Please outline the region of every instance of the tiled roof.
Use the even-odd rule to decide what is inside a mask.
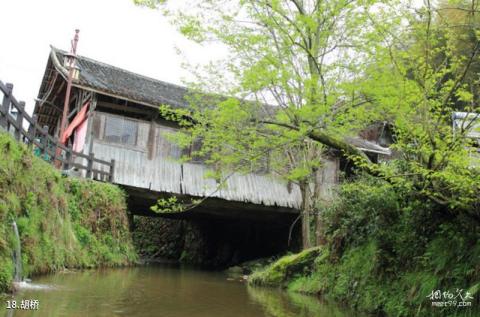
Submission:
[[[117,96],[126,98],[131,100],[156,106],[163,104],[167,104],[173,107],[186,107],[187,103],[185,98],[189,90],[183,87],[144,76],[82,56],[77,56],[77,65],[80,70],[79,80],[75,82],[75,84],[86,87]],[[52,51],[58,62],[56,66],[63,64],[64,56],[66,52],[52,47]],[[58,69],[65,73],[65,69]]]

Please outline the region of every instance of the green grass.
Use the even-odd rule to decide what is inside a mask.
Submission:
[[[321,296],[331,301],[344,304],[355,309],[371,313],[385,314],[389,316],[478,316],[478,300],[479,284],[469,287],[471,293],[475,298],[473,305],[477,307],[461,309],[443,309],[431,308],[431,302],[426,296],[433,290],[441,289],[454,291],[457,287],[469,284],[461,284],[457,281],[450,284],[444,282],[444,276],[440,276],[423,267],[418,267],[414,270],[402,270],[400,267],[394,275],[383,275],[376,266],[378,263],[375,258],[379,250],[374,242],[370,242],[363,245],[348,249],[339,261],[333,261],[326,250],[313,259],[308,256],[301,265],[308,270],[299,269],[296,255],[289,255],[281,258],[272,264],[253,273],[249,278],[249,285],[256,286],[282,287],[292,292]]]
[[[135,262],[138,256],[133,248],[127,218],[124,192],[114,185],[86,180],[62,177],[59,172],[50,165],[33,155],[30,149],[18,143],[5,133],[0,133],[0,292],[8,291],[11,286],[13,271],[12,259],[14,238],[11,223],[16,220],[20,235],[24,276],[55,271],[65,268],[87,268],[92,267],[126,265]]]
[[[342,190],[333,205],[323,213],[327,244],[321,248],[315,256],[308,256],[311,250],[283,257],[268,266],[254,272],[249,279],[249,285],[273,286],[285,288],[289,291],[314,295],[366,312],[389,316],[480,316],[480,233],[478,220],[462,214],[445,216],[445,211],[436,209],[427,203],[408,199],[394,192],[390,186],[379,183],[371,183],[360,180],[342,186]],[[471,308],[444,308],[432,307],[432,300],[427,297],[432,291],[439,290],[455,293],[457,289],[463,289],[463,296],[467,290],[473,298]]]

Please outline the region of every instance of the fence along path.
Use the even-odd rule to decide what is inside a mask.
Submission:
[[[0,127],[9,132],[11,132],[17,141],[25,143],[31,148],[34,146],[38,148],[42,157],[54,165],[57,161],[63,170],[67,170],[71,168],[76,168],[80,170],[86,170],[85,177],[91,179],[113,182],[114,176],[115,161],[111,160],[110,162],[96,158],[92,152],[88,154],[73,151],[70,147],[63,145],[58,138],[52,137],[48,132],[48,126],[39,127],[36,115],[32,117],[25,111],[25,102],[16,100],[12,93],[14,85],[9,83],[5,84],[0,80],[0,90],[3,95],[3,99],[0,108]],[[92,168],[94,163],[108,167],[103,170]],[[82,158],[86,159],[86,163],[80,163],[74,158]],[[25,120],[28,124],[29,128],[26,130],[23,126]],[[11,115],[12,110],[16,110],[16,116]],[[46,159],[48,157],[52,159]],[[85,160],[80,161],[85,162]]]

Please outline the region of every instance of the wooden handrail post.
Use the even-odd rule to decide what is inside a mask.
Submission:
[[[55,141],[54,160],[53,158],[52,163],[56,169],[61,169],[62,165],[62,163],[60,160],[62,155],[62,151],[60,147],[60,143],[59,139],[54,139]]]
[[[111,162],[109,174],[109,179],[108,179],[110,183],[112,183],[114,179],[115,162],[114,158],[113,160],[112,158]]]
[[[16,122],[17,126],[15,129],[15,139],[19,141],[23,141],[22,129],[24,113],[25,103],[26,102],[20,101],[17,109],[17,113]]]
[[[1,107],[0,108],[0,126],[6,129],[7,129],[8,125],[8,123],[7,118],[11,102],[11,98],[13,89],[13,84],[9,83],[6,84],[7,89],[7,93],[5,94],[4,95]]]
[[[66,155],[65,154],[65,159],[63,167],[64,170],[68,170],[70,167],[71,160],[72,156],[72,150],[69,148],[67,148]]]
[[[37,124],[38,118],[36,114],[35,113],[32,117],[32,122],[29,128],[30,139],[30,143],[29,144],[30,148],[33,148],[35,141],[36,134],[37,130]]]
[[[46,152],[47,154],[48,142],[48,131],[49,129],[47,125],[43,126],[43,130],[41,132],[41,136],[42,134],[43,138],[41,141],[41,145],[40,149],[41,151],[41,156],[45,157]]]
[[[92,151],[89,155],[87,165],[87,169],[86,178],[91,178],[92,174],[93,164],[94,154]]]

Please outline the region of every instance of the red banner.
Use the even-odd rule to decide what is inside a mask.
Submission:
[[[66,146],[66,142],[76,128],[84,122],[87,117],[87,112],[89,104],[89,102],[87,102],[77,114],[62,135],[60,141]]]

